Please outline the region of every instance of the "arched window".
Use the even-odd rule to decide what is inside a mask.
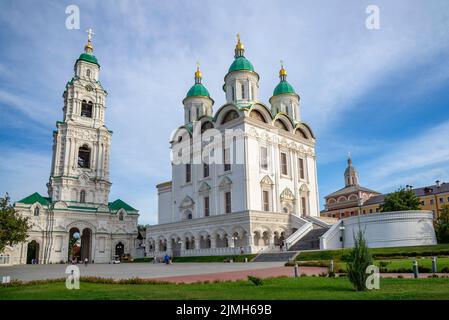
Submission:
[[[90,168],[90,154],[91,152],[88,146],[87,145],[83,145],[83,146],[79,148],[78,157],[78,167],[81,168]]]
[[[86,76],[89,77],[90,77],[91,73],[90,69],[87,69],[86,72]]]
[[[84,117],[92,118],[92,114],[93,104],[91,101],[88,102],[85,100],[82,101],[81,116]]]
[[[40,207],[39,209],[39,207],[35,207],[34,210],[34,216],[39,216]]]
[[[123,221],[124,219],[124,214],[122,210],[119,214],[119,221]]]
[[[85,190],[81,190],[80,195],[80,203],[85,203],[86,199],[86,194]]]
[[[250,117],[259,121],[266,122],[265,119],[261,113],[257,110],[252,110],[250,114]]]
[[[284,122],[283,122],[280,120],[276,120],[274,124],[276,127],[283,130],[288,131],[288,129]]]
[[[301,137],[305,139],[308,139],[306,134],[303,130],[299,129],[297,129],[295,133],[295,134],[300,136]]]
[[[193,218],[192,212],[190,210],[186,210],[184,213],[184,215],[185,219],[190,220]]]
[[[210,122],[208,121],[204,123],[201,128],[201,133],[203,133],[207,130],[213,128],[213,124]]]
[[[239,114],[234,110],[232,110],[228,112],[225,116],[223,122],[222,120],[222,124],[226,123],[235,119],[239,117]]]
[[[241,93],[242,99],[245,99],[245,88],[244,84],[241,84]]]

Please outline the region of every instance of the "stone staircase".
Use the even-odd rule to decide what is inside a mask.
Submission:
[[[320,237],[328,231],[331,226],[332,225],[318,218],[307,217],[304,218],[306,222],[292,235],[287,239],[288,251],[280,251],[279,247],[275,248],[271,248],[269,252],[262,252],[255,257],[251,262],[273,262],[277,261],[282,262],[286,262],[293,259],[298,255],[300,251],[309,250],[320,250]],[[273,249],[278,251],[273,251]]]
[[[324,233],[328,231],[328,228],[323,228],[313,226],[315,227],[311,230],[303,237],[297,242],[288,248],[288,251],[297,252],[295,251],[309,250],[313,250],[320,249],[320,241],[319,237],[321,237]]]
[[[278,252],[262,253],[256,256],[252,261],[253,262],[286,262],[295,258],[298,253],[299,252],[287,251],[280,251]]]

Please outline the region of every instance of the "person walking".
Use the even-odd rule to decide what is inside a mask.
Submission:
[[[87,256],[84,260],[84,263],[87,268],[88,263],[88,259]]]

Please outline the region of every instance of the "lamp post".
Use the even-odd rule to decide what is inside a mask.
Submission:
[[[236,240],[240,239],[239,238],[235,236],[232,236],[231,238],[233,241],[234,251],[234,255],[236,255]]]
[[[339,228],[340,232],[341,232],[340,239],[341,243],[342,253],[343,255],[344,243],[344,234],[345,226],[343,225],[343,221],[342,224]]]

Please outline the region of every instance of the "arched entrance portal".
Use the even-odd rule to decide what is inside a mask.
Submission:
[[[69,239],[68,258],[71,262],[76,259],[77,262],[82,262],[86,258],[91,262],[91,244],[92,232],[89,228],[84,229],[81,234],[78,228],[75,227],[70,229],[69,234]]]
[[[83,230],[81,238],[81,258],[83,262],[86,258],[87,258],[90,263],[91,261],[91,254],[90,256],[91,249],[91,245],[92,231],[89,229],[87,228]]]
[[[34,259],[35,263],[39,263],[39,249],[40,247],[38,243],[34,240],[30,242],[29,241],[27,248],[27,264],[32,264]]]
[[[123,246],[122,242],[120,242],[116,245],[115,250],[115,254],[120,260],[124,255],[124,244]]]
[[[68,255],[68,259],[71,261],[75,260],[80,261],[81,259],[81,236],[80,232],[78,228],[71,228],[69,232],[69,240]]]

